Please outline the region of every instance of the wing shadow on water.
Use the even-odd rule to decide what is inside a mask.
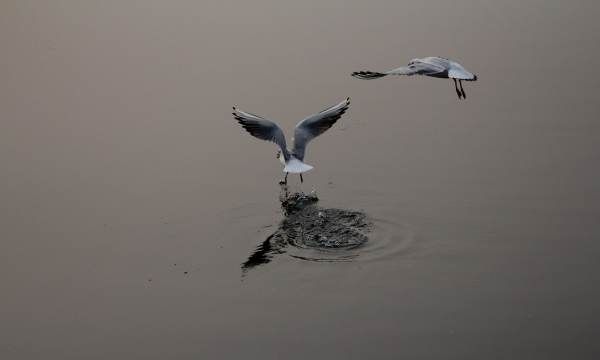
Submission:
[[[289,194],[287,187],[283,184],[280,200],[284,216],[277,229],[261,243],[240,267],[244,276],[249,270],[268,263],[278,254],[288,253],[291,257],[304,260],[319,261],[347,261],[359,255],[354,250],[365,244],[368,240],[367,234],[371,228],[371,224],[364,213],[358,211],[329,208],[323,208],[316,205],[318,198],[313,192],[306,194],[301,192]]]

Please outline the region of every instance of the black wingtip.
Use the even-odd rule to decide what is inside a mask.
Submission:
[[[356,78],[368,80],[371,79],[375,79],[386,76],[388,74],[370,71],[360,71],[358,72],[354,72],[350,75]]]

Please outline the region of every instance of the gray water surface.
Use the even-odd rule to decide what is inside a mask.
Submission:
[[[0,3],[0,285],[0,359],[600,359],[600,169],[600,78],[597,74],[600,51],[600,4],[596,1],[296,1],[6,1]],[[305,162],[315,166],[301,186],[294,175],[291,186],[297,191],[317,190],[321,207],[362,210],[374,222],[369,242],[349,261],[305,261],[290,249],[242,275],[241,265],[275,231],[283,217],[278,200],[281,171],[274,146],[249,137],[230,115],[231,105],[278,121],[289,134],[298,120],[348,97],[352,98],[351,110],[330,130],[310,144]],[[398,77],[367,81],[351,78],[351,71],[391,69],[423,56],[450,56],[478,75],[480,81],[464,84],[468,99],[459,101],[449,80],[416,77]]]

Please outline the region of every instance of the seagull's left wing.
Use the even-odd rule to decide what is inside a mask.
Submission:
[[[293,154],[301,161],[303,161],[305,153],[306,145],[313,139],[332,127],[341,116],[348,110],[350,103],[350,98],[346,98],[345,100],[316,114],[310,116],[299,122],[296,126],[294,134],[294,143]]]
[[[273,142],[278,145],[286,161],[290,158],[286,143],[285,137],[282,130],[276,123],[256,115],[242,111],[234,106],[233,109],[233,116],[242,126],[245,129],[253,136],[259,139]]]

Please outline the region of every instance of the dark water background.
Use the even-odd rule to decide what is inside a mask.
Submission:
[[[596,359],[600,358],[600,144],[599,94],[600,4],[596,1],[238,1],[5,1],[0,4],[0,285],[0,359]],[[281,218],[276,181],[282,176],[273,146],[248,137],[229,115],[232,104],[278,121],[289,132],[298,120],[350,96],[352,108],[334,128],[309,145],[306,161],[314,166],[301,189],[318,191],[322,205],[363,210],[376,222],[370,245],[351,262],[306,262],[284,253],[242,275],[240,265],[273,232]],[[458,101],[450,81],[415,77],[361,81],[348,76],[353,70],[387,70],[424,55],[455,58],[480,77],[477,83],[466,83],[467,101]]]

